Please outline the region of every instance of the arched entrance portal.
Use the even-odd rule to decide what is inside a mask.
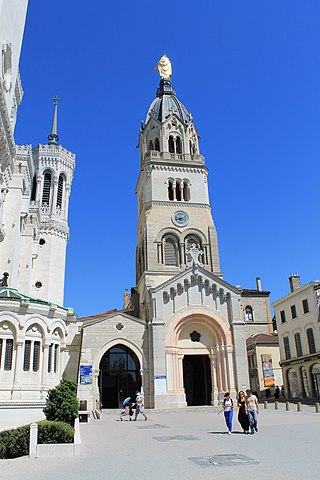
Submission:
[[[109,349],[103,356],[100,362],[99,384],[100,394],[100,400],[102,404],[102,408],[119,408],[124,398],[130,396],[134,399],[136,390],[141,388],[140,363],[135,353],[130,349],[124,345],[118,344]]]
[[[212,384],[211,380],[210,363],[209,355],[185,355],[183,359],[183,372],[184,388],[186,396],[186,401],[188,406],[210,405],[211,403]]]

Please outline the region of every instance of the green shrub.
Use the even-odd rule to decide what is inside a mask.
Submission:
[[[30,426],[28,425],[18,427],[18,428],[0,432],[0,452],[1,458],[14,458],[26,455],[28,455],[29,449],[29,434]]]
[[[44,412],[47,420],[54,421],[59,421],[67,423],[73,426],[74,424],[74,420],[78,415],[78,411],[79,407],[77,397],[77,385],[74,381],[67,379],[63,379],[58,386],[50,390],[49,389],[46,405]]]
[[[46,420],[38,422],[38,443],[41,444],[69,443],[73,443],[74,435],[74,430],[72,426],[63,422],[53,422]]]
[[[8,430],[0,432],[0,458],[14,458],[26,455],[29,453],[29,445],[30,425],[25,425],[14,429]],[[74,436],[74,429],[68,424],[61,422],[53,422],[44,420],[39,422],[38,423],[38,443],[45,444],[68,443],[72,443]]]

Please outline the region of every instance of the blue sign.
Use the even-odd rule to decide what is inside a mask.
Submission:
[[[80,384],[92,384],[92,365],[80,365]]]

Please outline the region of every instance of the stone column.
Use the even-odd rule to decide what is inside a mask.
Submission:
[[[43,176],[41,175],[37,175],[36,180],[37,185],[36,192],[36,202],[40,202],[38,203],[40,204],[42,196],[43,180]]]
[[[236,392],[236,390],[234,378],[234,369],[233,350],[233,346],[231,345],[227,345],[226,348],[228,364],[229,374],[229,383],[230,393],[232,393]]]
[[[176,198],[176,182],[174,181],[172,185],[173,191],[173,199],[175,202]]]
[[[53,190],[51,200],[52,203],[51,204],[50,213],[55,214],[56,212],[57,193],[58,189],[58,177],[56,176],[54,176],[53,183]]]
[[[43,359],[42,363],[41,382],[41,386],[40,386],[43,398],[46,398],[46,394],[48,389],[49,380],[48,365],[49,353],[50,343],[44,343],[43,350],[43,354],[42,359]],[[51,357],[51,373],[52,371],[52,355]]]
[[[217,366],[217,357],[212,347],[210,350],[210,362],[211,366],[212,386],[212,402],[211,400],[212,405],[217,405],[218,401],[218,394],[219,392],[217,384],[217,374],[216,370]]]
[[[71,186],[70,184],[66,184],[65,191],[65,197],[64,206],[63,219],[67,221],[68,219],[68,217],[69,201],[71,190]]]
[[[12,398],[15,399],[22,399],[22,392],[23,370],[23,350],[24,342],[21,340],[17,340],[16,346],[16,350],[15,367],[13,384],[12,393]]]

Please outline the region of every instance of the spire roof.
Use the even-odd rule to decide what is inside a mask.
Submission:
[[[147,114],[146,123],[147,123],[150,117],[155,117],[158,121],[163,122],[170,116],[174,115],[182,121],[185,125],[189,125],[192,121],[192,116],[187,110],[184,105],[180,102],[176,96],[176,92],[172,85],[171,81],[165,78],[161,78],[159,86],[157,90],[156,97],[151,104]]]
[[[48,140],[49,140],[48,144],[51,145],[57,145],[59,138],[57,132],[57,110],[58,104],[61,99],[57,96],[54,99],[53,97],[54,106],[54,110],[52,123],[51,132],[48,136]]]

